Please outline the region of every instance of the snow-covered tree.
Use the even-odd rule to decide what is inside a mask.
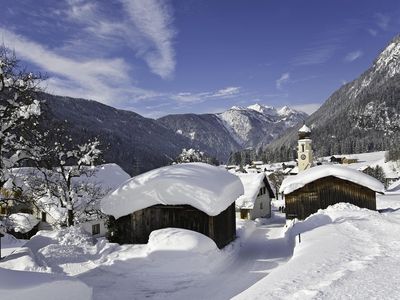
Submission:
[[[34,176],[36,182],[31,183],[33,199],[40,200],[39,204],[36,200],[36,205],[52,205],[59,209],[67,211],[67,225],[70,226],[74,225],[75,220],[81,219],[81,214],[89,214],[97,212],[96,203],[107,191],[103,191],[93,182],[82,180],[82,178],[90,179],[95,173],[94,165],[100,160],[101,151],[99,148],[100,143],[97,139],[76,145],[70,135],[66,134],[66,130],[62,126],[48,133],[42,137],[38,143],[41,147],[40,160],[37,160],[37,168],[40,172],[39,176]],[[44,198],[48,199],[47,203],[42,203]]]
[[[374,167],[367,167],[363,172],[375,178],[380,181],[384,184],[386,183],[386,175],[383,169],[380,165],[376,165],[374,169]]]
[[[214,158],[207,156],[204,152],[190,148],[191,149],[187,149],[183,148],[181,154],[176,158],[176,162],[179,163],[200,162],[202,162],[214,165],[218,165],[218,161]]]
[[[40,75],[29,73],[19,67],[18,62],[13,53],[4,46],[0,46],[0,202],[7,203],[10,199],[15,200],[15,192],[12,192],[14,185],[10,170],[15,167],[19,166],[27,160],[37,157],[37,148],[32,145],[27,137],[33,133],[37,123],[37,118],[41,113],[39,101],[36,98],[36,93],[40,90],[38,86],[40,79]]]

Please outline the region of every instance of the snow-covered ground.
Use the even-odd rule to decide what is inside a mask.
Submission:
[[[286,225],[284,216],[277,211],[271,220],[238,221],[238,240],[219,251],[210,239],[198,234],[176,229],[161,230],[153,234],[148,245],[116,245],[103,240],[94,241],[77,228],[49,232],[40,232],[26,243],[9,238],[7,243],[4,238],[3,247],[13,246],[14,252],[0,262],[0,295],[13,299],[29,294],[29,299],[52,299],[51,295],[78,293],[81,299],[140,299],[144,298],[157,299],[277,299],[399,299],[400,257],[400,194],[378,195],[378,212],[358,208],[348,204],[339,204],[320,211],[304,221]],[[297,240],[300,232],[301,243]],[[280,206],[279,200],[275,205]]]

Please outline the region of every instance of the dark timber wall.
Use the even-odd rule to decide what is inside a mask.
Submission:
[[[372,210],[376,210],[376,193],[368,188],[348,181],[331,176],[325,177],[310,183],[299,189],[289,194],[285,195],[285,204],[286,218],[291,219],[295,218],[304,219],[321,209],[327,208],[329,206],[341,202],[347,202],[363,208],[367,208]]]
[[[128,243],[139,244],[147,243],[151,232],[155,230],[170,227],[187,229],[199,232],[213,239],[218,247],[222,248],[235,239],[236,235],[235,206],[233,202],[227,209],[216,216],[210,216],[203,212],[189,205],[155,205],[120,218],[116,220],[110,220],[110,228],[113,233],[111,240],[122,244]]]

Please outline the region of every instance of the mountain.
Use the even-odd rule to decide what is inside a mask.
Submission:
[[[199,115],[193,114],[181,114],[177,115],[168,115],[157,120],[161,124],[170,129],[174,132],[187,138],[194,142],[195,141],[202,144],[206,144],[215,151],[214,153],[215,157],[221,161],[226,161],[229,157],[230,153],[241,149],[241,145],[235,139],[227,127],[226,128],[219,117],[214,114],[203,114]]]
[[[73,137],[73,141],[78,144],[86,141],[90,138],[98,137],[103,147],[103,154],[105,162],[115,162],[131,175],[136,174],[168,164],[180,154],[183,149],[191,146],[206,152],[214,152],[208,146],[198,143],[172,131],[153,119],[146,118],[134,112],[116,109],[98,102],[89,100],[57,96],[41,93],[38,98],[43,101],[43,108],[46,121],[44,130],[53,130],[61,123],[66,123],[67,132]]]
[[[289,128],[304,120],[308,115],[302,112],[297,111],[286,106],[278,110],[272,107],[257,104],[246,107],[241,107],[235,106],[222,113],[214,114],[204,114],[200,115],[192,114],[168,115],[159,119],[157,121],[175,132],[202,144],[206,144],[217,151],[217,157],[221,160],[225,161],[229,156],[231,152],[250,147],[256,148],[264,146],[268,144],[284,131]]]
[[[378,56],[371,67],[356,79],[344,85],[332,94],[320,108],[308,118],[306,122],[312,129],[313,146],[318,156],[345,153],[355,153],[386,150],[393,144],[399,144],[400,138],[400,36],[396,36]],[[284,153],[290,153],[296,142],[298,127],[287,132],[267,147],[268,156],[272,159],[280,159],[289,158]]]

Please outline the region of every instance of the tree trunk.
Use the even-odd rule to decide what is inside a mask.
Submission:
[[[72,209],[68,209],[68,226],[73,226],[74,224],[74,216],[73,211]]]

